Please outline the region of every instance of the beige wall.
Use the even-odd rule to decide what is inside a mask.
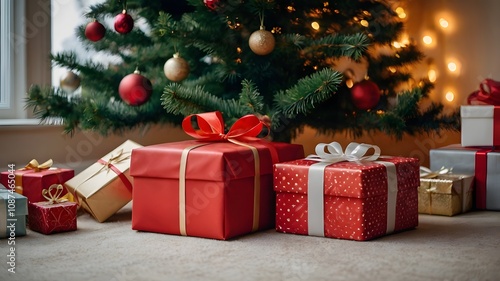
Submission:
[[[439,74],[435,90],[432,95],[433,100],[444,102],[448,110],[463,103],[469,93],[475,90],[481,80],[487,77],[500,80],[500,36],[499,32],[500,18],[496,14],[500,9],[500,2],[493,0],[468,1],[464,0],[408,0],[406,4],[408,18],[407,23],[409,36],[418,41],[425,30],[433,29],[439,44],[432,48],[422,47],[426,54],[438,66]],[[186,135],[178,128],[154,126],[145,132],[134,131],[121,136],[102,137],[91,133],[78,133],[74,136],[62,135],[62,128],[58,126],[23,126],[19,127],[0,127],[0,170],[6,168],[8,163],[15,163],[20,166],[36,157],[40,162],[52,157],[58,166],[65,165],[79,171],[127,139],[131,139],[144,145],[187,139]],[[445,132],[440,136],[433,135],[416,137],[406,136],[400,141],[388,137],[382,134],[368,134],[360,138],[354,139],[341,134],[330,136],[317,135],[313,130],[306,128],[294,142],[304,144],[306,154],[313,154],[315,143],[337,141],[345,145],[351,141],[371,143],[381,146],[383,155],[396,155],[418,157],[423,165],[428,165],[428,150],[460,141],[460,134],[455,132]],[[445,67],[446,57],[452,55],[460,59],[462,68],[459,76],[447,73]],[[454,27],[452,31],[443,32],[436,28],[436,18],[442,13],[449,15]],[[38,42],[28,42],[39,48],[29,54],[30,61],[45,59],[46,53],[37,46],[45,39],[40,38]],[[456,100],[450,103],[444,100],[444,92],[450,87],[456,90]],[[48,71],[47,66],[37,66],[33,71],[32,77],[37,77],[37,72]],[[425,60],[422,68],[415,69],[415,74],[426,75]],[[42,1],[28,1],[36,4]]]

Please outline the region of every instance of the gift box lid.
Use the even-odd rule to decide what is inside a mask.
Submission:
[[[4,188],[0,187],[0,214],[2,211],[2,209],[7,210],[12,210],[15,212],[15,216],[24,216],[28,214],[27,197],[26,197],[15,192]],[[15,200],[15,208],[10,208],[8,205],[8,200],[14,198]],[[3,206],[5,203],[5,207]]]
[[[463,105],[460,112],[462,118],[493,118],[495,108],[500,108],[500,107],[496,107],[492,105]]]
[[[147,146],[133,150],[130,172],[131,176],[136,177],[161,178],[169,178],[174,179],[179,178],[179,171],[181,155],[185,149],[194,145],[202,144],[206,144],[189,151],[186,168],[186,179],[190,180],[221,181],[251,177],[255,176],[255,161],[252,151],[247,147],[229,142],[202,142],[195,140],[190,140],[186,141],[174,142]],[[272,159],[270,151],[270,147],[276,151],[280,162],[304,157],[303,145],[274,142],[260,141],[246,143],[254,147],[258,150],[261,175],[272,174]]]
[[[385,165],[377,161],[389,162],[395,164],[396,168],[398,187],[399,191],[418,188],[420,179],[419,168],[419,160],[414,158],[398,157],[382,157],[374,162],[369,161],[355,162],[340,162],[328,165],[325,169],[324,176],[324,195],[348,197],[363,198],[373,197],[387,194],[387,170]],[[303,159],[275,164],[274,176],[275,183],[274,188],[276,192],[287,192],[303,194],[307,194],[308,186],[308,172],[311,165],[318,163],[317,161]]]

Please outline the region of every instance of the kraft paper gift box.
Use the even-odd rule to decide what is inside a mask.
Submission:
[[[418,196],[417,189],[419,185],[419,159],[398,157],[378,157],[376,151],[372,158],[354,162],[341,160],[365,159],[361,157],[351,158],[352,149],[360,145],[356,143],[349,144],[345,154],[339,144],[335,142],[327,145],[319,143],[320,147],[330,146],[337,147],[338,152],[333,156],[309,157],[304,159],[274,164],[274,188],[276,192],[276,231],[284,233],[307,235],[363,241],[372,239],[392,233],[415,228],[418,224]]]
[[[420,178],[419,195],[419,213],[437,215],[453,216],[458,214],[467,212],[472,209],[473,199],[474,176],[468,175],[445,174],[443,175],[437,175],[431,178]]]
[[[272,186],[272,165],[278,161],[284,161],[305,157],[302,145],[262,141],[252,141],[245,143],[233,143],[223,137],[232,138],[231,133],[224,134],[221,116],[208,113],[195,116],[206,116],[209,122],[217,122],[211,126],[221,131],[206,134],[215,136],[218,141],[202,141],[192,140],[154,145],[136,149],[132,153],[131,174],[134,178],[132,214],[132,229],[142,231],[225,240],[259,230],[274,228],[275,195]]]
[[[129,173],[131,153],[133,149],[143,147],[129,139],[70,180],[65,183],[65,187],[75,196],[76,202],[99,222],[105,221],[132,200],[132,178]]]
[[[47,200],[42,196],[42,190],[47,188],[54,184],[63,184],[74,176],[74,170],[70,169],[51,167],[53,163],[51,159],[41,164],[40,165],[36,159],[34,159],[24,167],[13,171],[4,171],[0,173],[0,182],[5,186],[12,186],[9,181],[15,180],[14,181],[16,192],[23,195],[28,198],[29,203],[45,201]],[[68,192],[64,191],[63,196]]]
[[[500,146],[500,106],[486,105],[465,105],[461,107],[461,146]]]
[[[458,144],[455,144],[435,149],[431,149],[429,154],[430,160],[430,170],[438,170],[444,167],[452,170],[454,174],[474,175],[474,183],[475,209],[500,210],[500,150],[495,150],[490,148],[474,147],[464,147]]]
[[[13,190],[3,188],[0,184],[0,238],[17,237],[26,235],[26,217],[28,213],[27,201],[28,201],[26,197],[17,193]]]
[[[77,214],[78,204],[75,202],[68,201],[60,196],[65,188],[60,184],[56,184],[42,191],[48,201],[29,203],[28,207],[29,211],[28,220],[30,229],[37,232],[45,234],[49,234],[62,232],[73,231],[77,229]]]

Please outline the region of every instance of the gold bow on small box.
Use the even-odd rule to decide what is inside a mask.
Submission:
[[[44,189],[42,190],[42,194],[45,199],[48,201],[43,203],[48,205],[60,203],[70,201],[70,193],[65,194],[67,195],[61,196],[61,195],[64,189],[64,187],[60,184],[52,184],[48,189]]]
[[[41,164],[35,159],[33,159],[23,168],[26,170],[33,170],[36,172],[49,169],[53,165],[53,161],[54,160],[50,159],[45,162]]]

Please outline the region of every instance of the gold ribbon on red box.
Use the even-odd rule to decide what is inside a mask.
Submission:
[[[254,168],[255,172],[254,176],[253,213],[253,218],[252,231],[256,231],[259,227],[260,197],[260,162],[258,150],[247,142],[262,140],[258,136],[266,126],[269,129],[267,124],[263,122],[255,115],[246,115],[237,120],[231,127],[226,134],[224,121],[220,112],[216,111],[190,115],[184,118],[182,125],[185,132],[192,137],[205,142],[185,148],[181,155],[179,175],[179,219],[180,235],[187,236],[186,215],[186,176],[187,158],[190,151],[198,147],[211,144],[210,142],[226,141],[249,148],[252,152],[254,160]],[[278,159],[277,154],[273,147],[269,146],[273,162]],[[197,124],[197,129],[192,125]]]
[[[38,172],[50,169],[53,164],[53,160],[51,159],[48,160],[40,164],[39,163],[36,159],[33,159],[23,168],[19,170],[21,171]],[[16,173],[15,178],[15,189],[16,193],[23,195],[23,188],[22,177],[24,173],[25,172],[21,173]]]

